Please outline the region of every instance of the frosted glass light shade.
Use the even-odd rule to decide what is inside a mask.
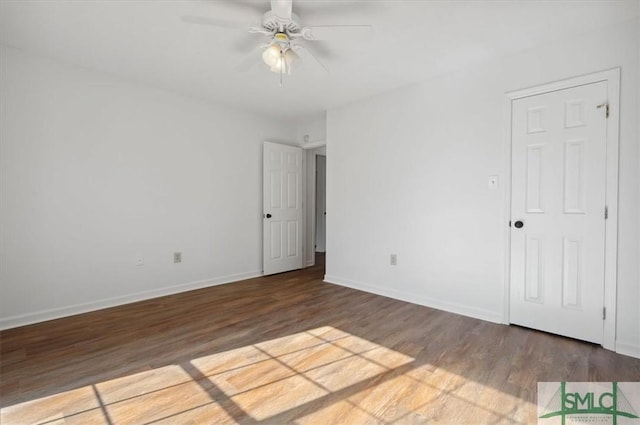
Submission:
[[[275,44],[271,44],[263,53],[262,58],[265,64],[271,68],[273,68],[281,59],[282,53],[279,46]]]
[[[299,60],[299,56],[289,47],[285,47],[284,50],[277,44],[272,44],[263,52],[262,57],[264,62],[270,69],[273,73],[285,73],[290,74],[292,64]]]

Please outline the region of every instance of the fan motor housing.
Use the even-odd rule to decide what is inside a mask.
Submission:
[[[297,15],[292,14],[291,19],[283,19],[277,16],[271,11],[264,14],[262,22],[263,28],[269,31],[278,32],[284,32],[288,34],[293,33],[299,33],[301,29],[301,25],[298,23],[299,19]]]

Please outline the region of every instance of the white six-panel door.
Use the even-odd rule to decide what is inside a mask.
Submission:
[[[303,262],[302,245],[302,219],[303,215],[302,194],[302,149],[295,147],[268,142],[264,142],[263,155],[263,274],[268,275],[302,268]]]
[[[606,152],[606,107],[597,107],[607,101],[607,82],[604,81],[514,100],[512,104],[512,159],[510,313],[510,322],[521,325],[592,342],[601,343],[603,336],[603,310],[604,300]]]

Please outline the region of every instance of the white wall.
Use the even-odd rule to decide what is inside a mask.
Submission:
[[[295,127],[241,111],[203,103],[176,94],[125,82],[106,75],[68,66],[1,47],[1,218],[0,327],[4,328],[182,290],[259,275],[261,271],[261,219],[262,140],[295,142]],[[173,264],[173,251],[183,252],[183,263]],[[137,256],[144,257],[144,266],[136,267]]]
[[[296,134],[296,139],[299,145],[304,147],[307,144],[312,144],[323,141],[326,141],[326,131],[327,115],[325,111],[321,113],[308,116],[299,117],[295,120]],[[309,136],[308,142],[303,141],[305,135]]]
[[[504,214],[507,195],[504,190],[489,191],[486,176],[497,174],[503,190],[507,162],[506,145],[505,92],[620,66],[622,70],[620,145],[618,300],[617,350],[640,357],[640,318],[638,310],[640,272],[638,267],[640,218],[638,99],[639,95],[638,22],[634,20],[623,25],[568,39],[458,72],[329,112],[327,121],[328,191],[327,280],[333,282],[485,319],[501,322],[504,312],[505,227],[509,219]],[[398,254],[398,266],[389,266],[390,253]]]

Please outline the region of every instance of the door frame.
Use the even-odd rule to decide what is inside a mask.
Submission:
[[[606,318],[604,322],[602,347],[615,351],[616,335],[617,253],[618,218],[618,194],[620,91],[620,67],[611,69],[505,93],[504,107],[505,121],[505,156],[506,160],[504,192],[505,205],[504,212],[507,221],[511,220],[511,198],[512,190],[511,186],[512,144],[512,104],[515,100],[583,85],[606,81],[607,86],[609,109],[609,117],[607,121],[606,139],[606,185],[605,204],[608,208],[608,218],[605,222],[605,276],[603,300],[606,311]],[[511,232],[509,227],[505,224],[504,240],[506,248],[505,253],[503,323],[510,324],[510,290]]]
[[[318,199],[318,192],[317,188],[318,182],[318,170],[317,163],[319,157],[323,157],[325,161],[324,180],[325,187],[324,190],[324,214],[325,221],[324,238],[325,240],[323,253],[326,253],[326,157],[327,159],[326,153],[322,154],[323,153],[314,152],[314,157],[315,167],[314,178],[315,182],[314,187],[314,195],[313,199],[314,207],[314,212],[312,213],[313,221],[313,230],[312,228],[313,239],[314,257],[316,252],[318,236],[317,235],[318,213],[317,209]]]
[[[304,262],[306,268],[315,265],[315,237],[316,215],[315,211],[316,207],[316,157],[319,155],[327,156],[326,153],[319,153],[320,148],[326,147],[326,141],[323,140],[303,147],[305,154],[305,161],[306,167],[304,175],[306,179],[304,184],[305,190],[305,197],[310,213],[305,212],[305,220],[309,219],[309,223],[305,223],[305,229],[310,230],[310,232],[305,231],[305,253],[309,248],[310,252],[305,254],[305,258]],[[307,152],[311,153],[311,157],[307,156]],[[311,254],[311,259],[306,258]],[[325,240],[326,238],[326,228],[325,230]]]

